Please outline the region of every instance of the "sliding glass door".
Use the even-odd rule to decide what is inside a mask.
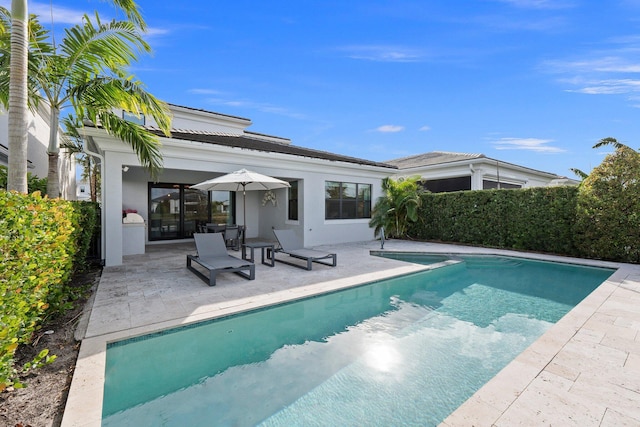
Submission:
[[[208,223],[233,223],[235,208],[233,193],[229,192],[211,192],[211,199],[207,193],[198,190],[192,189],[187,184],[151,183],[149,187],[149,241],[180,239],[192,237],[194,232],[198,231],[200,227]]]

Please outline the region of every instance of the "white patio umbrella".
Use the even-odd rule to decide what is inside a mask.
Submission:
[[[245,233],[243,233],[243,243],[245,237],[247,225],[246,224],[246,191],[257,190],[270,190],[280,188],[290,187],[290,183],[265,175],[243,169],[209,180],[193,185],[190,187],[204,191],[232,191],[236,192],[243,191],[243,224],[245,228]]]

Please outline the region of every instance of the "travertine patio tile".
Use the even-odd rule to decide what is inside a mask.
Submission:
[[[640,405],[637,404],[640,397],[640,374],[633,375],[625,372],[621,369],[617,370],[612,370],[597,372],[590,371],[582,373],[569,392],[591,405],[600,405],[602,401],[602,396],[607,396],[606,403],[606,407],[635,418],[640,418]]]
[[[556,382],[547,380],[538,376],[498,420],[495,425],[499,427],[520,426],[575,426],[586,427],[599,425],[606,409],[605,405],[585,401],[565,390],[558,387]]]
[[[630,353],[636,354],[640,354],[640,342],[635,340],[634,338],[636,334],[629,334],[629,338],[622,337],[618,336],[611,336],[607,335],[602,341],[601,344],[608,347]]]
[[[640,425],[640,419],[632,417],[627,414],[623,414],[614,410],[607,408],[600,427],[636,427]]]
[[[614,325],[633,329],[636,333],[640,332],[640,318],[632,317],[634,318],[624,317],[619,317],[615,320]]]
[[[440,425],[448,427],[490,426],[498,419],[503,412],[486,403],[475,397],[469,399],[453,413],[446,418]]]
[[[622,367],[627,359],[626,352],[600,345],[586,342],[580,342],[576,340],[569,343],[554,358],[548,365],[545,370],[570,380],[575,381],[583,370],[602,369],[603,366],[618,367]]]
[[[539,369],[525,363],[515,360],[502,370],[493,380],[486,384],[477,392],[476,397],[485,403],[499,410],[503,411],[507,409],[513,400],[521,394],[526,388],[531,380],[539,373]]]
[[[640,372],[640,355],[631,353],[632,354],[629,354],[624,366],[627,369],[629,369],[635,372]]]
[[[579,342],[599,344],[605,335],[605,332],[601,330],[595,329],[589,329],[589,325],[587,323],[584,328],[580,329],[576,334],[573,339]]]
[[[613,315],[607,314],[600,312],[596,312],[590,317],[589,321],[595,321],[601,323],[605,323],[614,324],[618,318],[618,317]]]
[[[631,327],[624,325],[622,319],[619,317],[613,325],[604,325],[603,330],[605,333],[605,338],[610,339],[619,339],[633,341],[638,332],[637,330]]]

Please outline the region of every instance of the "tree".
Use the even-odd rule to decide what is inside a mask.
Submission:
[[[52,44],[42,36],[47,33],[33,16],[30,20],[30,25],[33,29],[29,59],[29,86],[32,97],[31,106],[37,105],[39,97],[45,99],[50,109],[49,164],[47,194],[51,197],[59,197],[58,161],[59,156],[58,131],[61,111],[66,107],[72,107],[76,116],[100,125],[109,133],[121,139],[132,147],[142,163],[155,177],[163,165],[157,137],[140,126],[125,120],[114,113],[114,108],[153,117],[165,134],[169,134],[170,121],[168,106],[145,91],[141,82],[127,72],[127,67],[137,60],[138,54],[150,52],[150,47],[143,39],[139,30],[144,28],[144,23],[132,1],[119,0],[116,4],[134,11],[127,14],[132,21],[114,21],[103,23],[96,13],[94,21],[85,14],[82,23],[65,30],[65,36],[59,45]],[[0,100],[6,105],[6,89],[10,84],[10,80],[6,80],[7,57],[0,64]],[[5,9],[0,12],[5,16],[0,22],[6,28],[8,13]]]
[[[372,217],[368,225],[374,228],[375,235],[379,233],[384,226],[386,236],[400,238],[405,237],[408,223],[417,221],[418,217],[418,211],[421,205],[421,200],[420,193],[424,191],[420,187],[418,183],[420,176],[412,176],[414,177],[402,178],[395,180],[388,177],[384,178],[382,182],[382,188],[384,195],[377,200],[372,212]]]
[[[615,152],[606,156],[602,163],[593,169],[580,185],[578,197],[575,233],[576,245],[585,256],[627,262],[640,262],[640,153],[612,138],[605,138],[595,145],[595,149],[609,144],[615,147]]]
[[[8,94],[8,122],[8,147],[9,151],[8,162],[8,190],[13,190],[24,193],[28,192],[27,181],[27,151],[28,147],[27,118],[27,75],[28,35],[27,31],[28,11],[26,0],[12,0],[11,11],[12,20],[10,25],[13,36],[9,41],[11,57],[8,76],[11,82]],[[4,35],[8,26],[2,30]]]

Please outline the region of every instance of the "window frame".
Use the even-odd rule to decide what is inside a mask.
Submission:
[[[331,181],[327,180],[325,183],[325,220],[329,221],[338,220],[370,219],[372,208],[372,194],[373,184],[338,181]],[[338,197],[331,197],[331,193],[337,188]]]

